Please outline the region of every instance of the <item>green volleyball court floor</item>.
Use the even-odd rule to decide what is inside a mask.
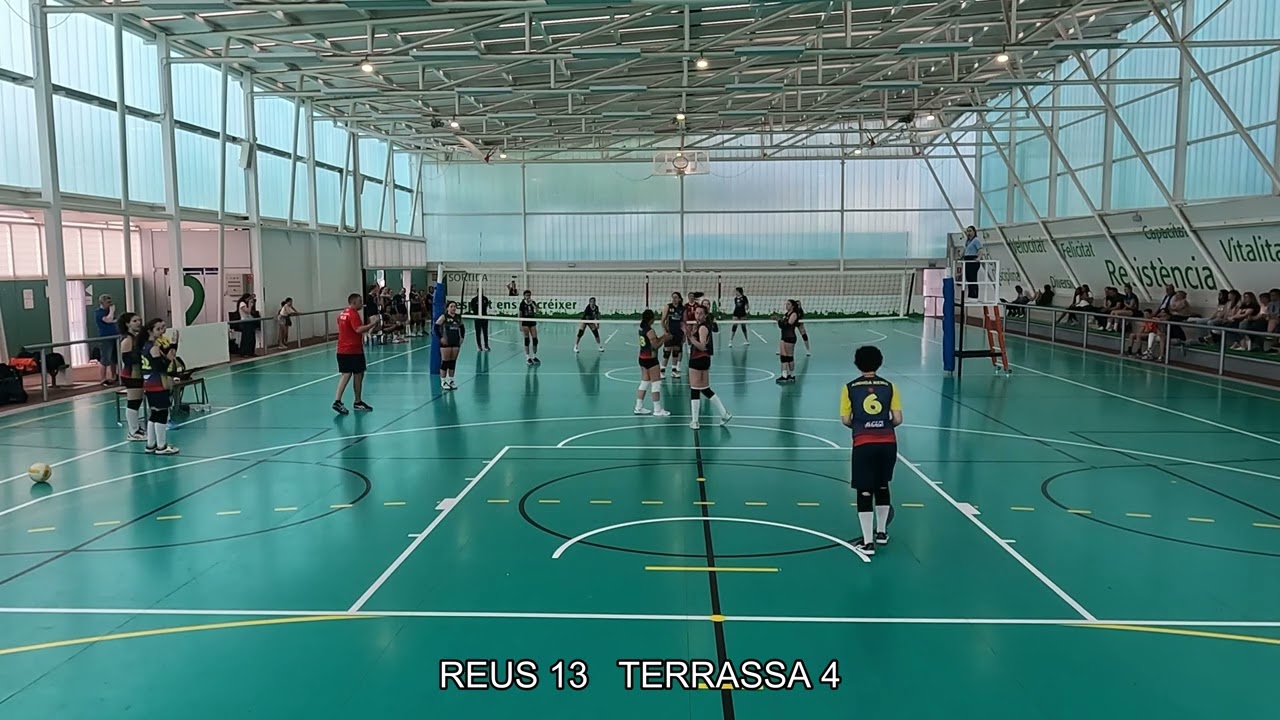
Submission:
[[[926,718],[1229,717],[1270,713],[1269,675],[1280,654],[1280,420],[1274,391],[1011,338],[1011,378],[973,360],[959,381],[941,373],[937,326],[909,321],[809,325],[814,354],[797,353],[798,383],[777,386],[774,332],[729,349],[721,331],[712,382],[735,418],[722,428],[705,413],[698,432],[688,429],[687,381],[666,380],[667,419],[631,415],[637,377],[630,327],[622,327],[600,354],[589,337],[572,353],[572,325],[542,325],[539,367],[525,366],[514,327],[494,327],[493,352],[463,351],[456,391],[441,394],[424,340],[369,349],[368,414],[334,415],[332,346],[205,373],[214,409],[169,434],[182,455],[157,459],[122,441],[110,392],[0,417],[0,716],[9,718],[450,717]],[[847,477],[848,437],[838,418],[838,391],[852,373],[851,354],[860,343],[880,344],[905,400],[890,545],[867,563],[849,544],[860,535]],[[739,688],[702,687],[678,665],[719,668],[726,662],[740,671],[773,659],[761,690],[746,673]],[[440,689],[447,678],[519,684],[509,690]],[[36,460],[56,464],[49,486],[33,486],[23,469]]]

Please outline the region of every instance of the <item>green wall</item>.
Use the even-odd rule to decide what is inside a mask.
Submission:
[[[3,339],[10,356],[14,356],[26,346],[51,342],[48,299],[46,293],[47,282],[42,279],[0,281],[0,312],[3,316],[5,333]],[[98,335],[93,313],[97,305],[97,297],[105,293],[111,295],[118,308],[124,308],[125,284],[124,278],[95,278],[83,280],[86,290],[86,299],[81,308],[85,316],[87,335],[91,337]],[[32,290],[33,308],[28,310],[23,308],[23,290]],[[135,297],[141,297],[141,281],[135,281]],[[88,292],[91,288],[93,301],[89,305]]]

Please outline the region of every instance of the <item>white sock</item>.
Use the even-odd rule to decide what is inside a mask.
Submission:
[[[875,511],[878,527],[880,532],[887,532],[887,528],[890,506],[888,505],[877,505]]]
[[[156,447],[157,440],[156,439],[156,423],[147,420],[146,426],[147,440],[147,445],[150,447]]]
[[[136,434],[141,428],[139,417],[139,410],[131,408],[126,408],[125,412],[127,424],[130,434]]]
[[[862,530],[864,542],[872,542],[874,538],[874,523],[875,513],[871,512],[858,512],[859,519]]]
[[[642,409],[643,405],[643,396],[636,399],[635,404],[635,409]]]
[[[691,413],[692,417],[695,421],[699,418],[700,414],[700,399],[691,399]]]
[[[655,411],[659,411],[662,410],[662,407],[660,395],[657,392],[652,395],[653,406]]]
[[[714,395],[710,400],[714,407],[721,417],[722,417],[728,414],[721,400],[719,395]]]
[[[163,448],[167,447],[167,423],[153,423],[155,428],[156,440],[156,448]]]

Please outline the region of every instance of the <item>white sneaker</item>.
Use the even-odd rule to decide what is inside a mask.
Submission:
[[[726,413],[720,417],[720,425],[726,425],[733,417],[731,413]]]
[[[689,427],[695,430],[700,428],[699,420],[695,418],[690,422]]]
[[[605,349],[602,344],[598,349],[599,349],[599,352],[604,352],[605,350]]]
[[[671,414],[669,410],[663,409],[655,410],[651,413],[655,416],[660,417],[670,416]]]
[[[649,415],[652,411],[647,408],[641,407],[636,407],[634,410],[634,414],[639,415]]]
[[[576,345],[575,345],[573,350],[575,353],[579,353],[580,351],[578,346]]]

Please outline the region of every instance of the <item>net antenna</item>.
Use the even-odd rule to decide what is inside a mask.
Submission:
[[[972,358],[990,358],[994,370],[999,374],[1007,375],[1011,372],[1007,354],[1004,331],[1004,321],[999,295],[999,261],[988,258],[976,259],[960,258],[949,267],[943,282],[943,368],[948,374],[955,373],[957,377],[962,375],[963,361]],[[985,347],[967,349],[965,340],[970,323],[970,311],[980,309]],[[972,319],[977,320],[976,311]]]

